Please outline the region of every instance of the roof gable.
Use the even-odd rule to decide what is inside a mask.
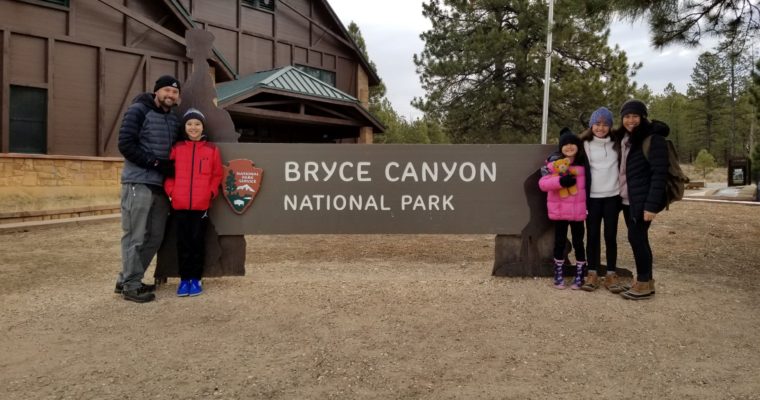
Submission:
[[[333,23],[339,28],[339,32],[335,32],[329,31],[336,36],[342,38],[342,42],[348,46],[354,53],[358,60],[367,73],[369,80],[369,85],[374,86],[380,83],[381,79],[371,67],[369,62],[362,51],[358,47],[346,28],[332,8],[326,0],[311,0],[322,5],[326,10]],[[196,27],[195,21],[179,0],[162,0],[175,14],[176,17],[189,29]],[[215,57],[230,76],[233,79],[238,78],[238,73],[224,57],[218,49],[214,47],[213,52]],[[289,5],[286,0],[280,0],[283,6],[287,7],[299,14],[303,16],[298,10]],[[304,16],[306,18],[312,22],[317,23],[309,18]]]
[[[257,107],[252,103],[240,103],[245,100],[266,94],[275,94],[311,104],[311,106],[321,109],[339,107],[352,110],[360,115],[360,119],[366,122],[367,126],[373,126],[376,132],[384,132],[384,125],[364,108],[356,98],[292,66],[287,66],[277,69],[263,71],[242,77],[236,80],[216,84],[218,106],[229,110],[256,113],[251,107]],[[338,111],[327,111],[333,115],[331,119],[336,120],[335,115],[345,119],[345,115]],[[296,115],[295,117],[302,119],[303,115]],[[315,103],[323,103],[321,107]]]
[[[342,36],[352,44],[352,49],[358,58],[360,63],[367,72],[370,82],[370,87],[379,84],[381,80],[377,73],[370,66],[369,61],[365,56],[351,36],[348,31],[345,24],[344,25],[326,0],[315,0],[322,4],[327,10],[329,15],[333,18],[336,25],[340,28]]]
[[[261,88],[266,88],[340,101],[358,103],[356,98],[292,66],[287,66],[282,68],[255,73],[236,80],[216,84],[218,103],[225,104],[235,98],[244,97]]]

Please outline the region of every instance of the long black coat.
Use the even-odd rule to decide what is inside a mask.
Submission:
[[[643,218],[644,211],[658,213],[666,207],[666,182],[669,165],[667,146],[665,139],[669,133],[669,128],[665,123],[658,121],[650,121],[642,117],[640,124],[630,136],[630,149],[626,162],[626,176],[631,216],[635,220]],[[647,159],[644,155],[642,145],[647,136],[652,136]],[[626,130],[622,127],[615,132],[618,140],[622,140]]]

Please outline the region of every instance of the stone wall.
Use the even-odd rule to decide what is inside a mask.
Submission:
[[[75,207],[82,207],[106,204],[118,204],[119,200],[120,178],[123,162],[122,158],[106,157],[58,156],[46,155],[13,154],[0,154],[0,212],[21,211]]]

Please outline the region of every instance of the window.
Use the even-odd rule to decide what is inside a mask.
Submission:
[[[252,7],[266,10],[270,11],[274,11],[274,0],[242,0],[242,4]]]
[[[328,84],[334,87],[336,83],[336,79],[335,72],[325,70],[306,66],[300,65],[296,65],[295,67],[303,72]]]
[[[20,0],[28,3],[43,6],[51,6],[52,8],[63,9],[69,7],[70,0]]]
[[[9,128],[9,151],[20,153],[36,153],[45,154],[47,150],[47,89],[42,89],[22,86],[10,85]]]
[[[49,3],[66,7],[70,6],[69,5],[69,0],[41,0],[42,2]]]

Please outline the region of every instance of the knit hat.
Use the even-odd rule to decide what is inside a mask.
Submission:
[[[559,141],[559,149],[561,153],[562,147],[568,144],[574,144],[580,148],[582,145],[580,138],[572,132],[569,128],[566,127],[561,130],[560,134],[561,134]]]
[[[627,101],[622,105],[621,110],[621,116],[624,116],[628,114],[635,114],[641,117],[646,118],[648,115],[647,108],[645,104],[639,100],[632,99]]]
[[[613,123],[613,115],[611,111],[605,107],[600,107],[592,113],[589,122],[589,128],[593,126],[596,122],[604,122],[608,126],[612,127]]]
[[[154,92],[156,92],[160,89],[168,86],[173,87],[180,90],[180,82],[174,77],[170,75],[164,75],[159,77],[155,83],[154,88]]]
[[[189,108],[185,113],[182,118],[182,120],[183,124],[187,123],[188,120],[192,119],[196,119],[200,121],[205,127],[205,117],[203,113],[198,110],[194,108]]]

